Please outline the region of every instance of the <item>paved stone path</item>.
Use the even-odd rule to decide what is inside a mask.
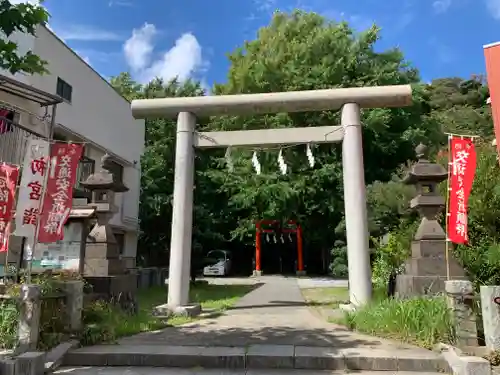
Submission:
[[[342,327],[330,324],[313,312],[306,304],[302,295],[296,278],[276,277],[263,277],[257,280],[263,284],[240,299],[238,303],[224,315],[217,318],[203,320],[180,327],[171,327],[154,332],[148,332],[121,339],[119,344],[199,346],[242,346],[259,344],[286,345],[321,346],[339,348],[371,347],[379,349],[412,349],[418,351],[423,351],[412,346],[398,343],[352,332]]]

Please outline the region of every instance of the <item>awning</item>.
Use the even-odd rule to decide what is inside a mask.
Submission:
[[[29,100],[39,104],[43,107],[56,104],[62,103],[63,99],[57,95],[51,94],[42,90],[36,88],[32,86],[0,74],[0,90],[15,96]]]

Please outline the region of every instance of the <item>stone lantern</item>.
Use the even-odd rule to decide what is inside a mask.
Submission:
[[[122,182],[117,180],[111,170],[110,163],[111,159],[110,155],[105,155],[101,160],[101,167],[100,171],[89,176],[86,181],[81,182],[82,186],[90,191],[92,195],[92,202],[88,204],[96,209],[96,223],[87,237],[85,252],[84,273],[85,278],[93,287],[93,292],[99,295],[106,295],[111,297],[120,296],[128,296],[134,298],[137,285],[136,276],[127,272],[124,262],[121,258],[120,250],[109,221],[118,210],[114,203],[115,194],[128,191],[128,189]]]
[[[396,296],[401,297],[411,297],[411,296],[444,292],[444,282],[447,278],[446,251],[446,234],[437,220],[446,203],[444,198],[438,193],[438,184],[448,179],[448,172],[442,165],[430,162],[427,158],[427,147],[421,144],[416,147],[418,162],[414,164],[402,183],[416,186],[417,195],[410,201],[410,208],[418,210],[422,218],[411,245],[411,257],[406,261],[404,273],[397,276],[396,285]],[[450,279],[465,278],[465,274],[462,268],[452,255],[450,248],[449,255]]]

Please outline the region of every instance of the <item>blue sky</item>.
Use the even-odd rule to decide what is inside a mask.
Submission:
[[[382,38],[377,48],[400,46],[408,60],[418,67],[424,80],[445,76],[467,76],[484,72],[483,45],[500,40],[500,0],[249,0],[186,0],[182,1],[150,0],[46,0],[44,4],[51,14],[50,27],[99,72],[106,78],[124,71],[130,71],[136,79],[143,82],[156,75],[169,79],[177,75],[182,79],[193,77],[201,80],[207,85],[225,80],[228,64],[226,54],[247,40],[254,38],[258,29],[268,23],[273,12],[277,9],[285,11],[298,8],[317,12],[331,18],[347,20],[356,29],[366,28],[374,22],[382,28]]]

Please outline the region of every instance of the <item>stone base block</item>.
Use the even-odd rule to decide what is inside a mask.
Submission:
[[[3,375],[18,375],[16,370],[17,366],[17,362],[15,359],[9,358],[4,358],[0,359],[0,373]]]
[[[85,259],[84,271],[84,275],[87,276],[103,277],[115,275],[119,275],[125,273],[126,269],[122,260],[120,259]]]
[[[444,255],[443,256],[439,256],[423,258],[413,258],[408,260],[405,265],[406,274],[412,275],[441,276],[446,275],[447,269],[446,261]],[[465,272],[458,262],[452,258],[449,261],[450,276],[452,279],[465,277]]]
[[[260,270],[254,270],[253,273],[253,275],[251,276],[258,277],[262,276],[262,271]]]
[[[296,276],[306,276],[306,271],[304,270],[301,271],[297,270],[296,272]]]
[[[135,294],[137,289],[136,275],[132,274],[127,274],[123,275],[119,275],[102,277],[94,277],[90,276],[84,278],[92,287],[92,293],[98,294],[115,295],[122,293],[130,293]]]
[[[425,276],[403,275],[398,275],[396,281],[396,297],[401,298],[409,298],[422,295],[432,295],[446,292],[445,291],[445,281],[447,280],[446,276]]]
[[[43,375],[45,371],[45,360],[46,354],[43,352],[27,352],[20,355],[16,358],[17,360],[16,372],[23,375]]]
[[[153,315],[156,316],[166,317],[175,316],[194,317],[200,315],[202,310],[200,304],[194,304],[179,306],[170,306],[167,304],[161,304],[163,305],[156,306],[153,311]]]

